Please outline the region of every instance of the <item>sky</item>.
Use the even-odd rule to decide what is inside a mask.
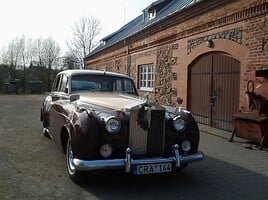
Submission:
[[[83,17],[92,16],[96,18],[100,21],[100,26],[102,30],[98,38],[98,40],[114,32],[133,19],[141,14],[143,9],[144,9],[156,0],[0,0],[0,49],[6,47],[10,41],[23,35],[27,38],[30,37],[33,39],[40,37],[46,38],[51,36],[59,45],[63,51],[67,49],[66,45],[66,41],[71,39],[72,35],[72,28],[77,21]]]

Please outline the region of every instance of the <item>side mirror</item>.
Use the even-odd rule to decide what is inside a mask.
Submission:
[[[177,101],[179,105],[182,104],[183,100],[183,99],[179,97],[178,96]]]
[[[70,102],[72,102],[80,99],[80,95],[78,94],[71,94],[70,97]]]

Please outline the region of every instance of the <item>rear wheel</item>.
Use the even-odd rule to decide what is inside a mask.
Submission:
[[[83,176],[82,178],[83,173],[80,171],[76,169],[75,168],[74,164],[73,163],[73,154],[72,149],[70,136],[67,143],[66,154],[66,160],[67,170],[70,178],[76,183],[81,183]]]

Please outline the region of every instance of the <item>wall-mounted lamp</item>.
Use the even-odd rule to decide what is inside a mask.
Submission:
[[[212,48],[214,44],[212,40],[208,40],[206,41],[207,47]]]

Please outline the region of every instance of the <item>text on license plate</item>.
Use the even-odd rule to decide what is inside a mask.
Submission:
[[[135,166],[134,174],[139,174],[137,175],[144,174],[161,173],[166,172],[170,172],[172,170],[171,165],[171,163],[160,163],[156,164],[149,164],[139,165]]]

